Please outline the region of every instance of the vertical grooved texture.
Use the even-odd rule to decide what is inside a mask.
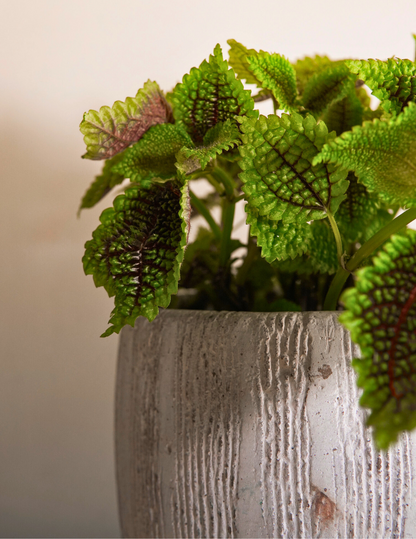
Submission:
[[[244,313],[165,311],[151,324],[144,320],[137,321],[135,329],[125,328],[121,334],[116,394],[116,451],[120,517],[124,537],[274,537],[291,538],[330,537],[385,538],[416,537],[416,503],[411,491],[415,473],[414,451],[416,439],[415,434],[402,436],[400,442],[387,453],[377,453],[365,423],[366,413],[357,404],[359,394],[349,360],[359,352],[352,345],[348,333],[338,323],[336,313]]]

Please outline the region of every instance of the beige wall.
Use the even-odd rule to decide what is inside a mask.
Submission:
[[[252,47],[283,53],[291,59],[307,54],[329,52],[334,57],[413,57],[414,44],[410,33],[416,32],[416,2],[400,0],[387,4],[372,0],[282,2],[278,0],[235,1],[145,0],[9,0],[0,2],[0,64],[1,274],[0,481],[0,536],[36,536],[113,537],[118,535],[113,456],[113,397],[117,336],[103,340],[98,337],[105,328],[112,304],[103,291],[94,289],[91,277],[84,278],[80,262],[84,244],[97,224],[98,216],[109,200],[75,218],[79,199],[101,165],[79,159],[84,147],[78,126],[84,111],[133,95],[147,78],[157,80],[164,89],[170,89],[182,74],[205,58],[219,41],[226,49],[226,39],[232,37]]]

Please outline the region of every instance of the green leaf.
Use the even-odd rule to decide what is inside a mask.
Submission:
[[[296,75],[295,71],[290,62],[284,57],[278,54],[271,54],[264,52],[248,57],[249,67],[252,72],[260,82],[263,89],[270,90],[275,98],[279,103],[279,107],[289,112],[293,111],[297,109],[297,98]]]
[[[349,183],[345,181],[347,171],[331,166],[313,166],[312,162],[328,138],[327,128],[323,122],[317,123],[310,114],[303,118],[297,114],[287,115],[283,113],[280,118],[274,114],[266,118],[262,115],[259,120],[242,118],[243,143],[239,148],[242,158],[240,165],[243,171],[240,175],[243,184],[243,190],[250,205],[258,209],[260,215],[276,221],[304,223],[313,219],[323,219],[329,209],[334,214],[344,197]]]
[[[320,221],[314,221],[311,225],[311,238],[308,244],[308,257],[307,255],[308,264],[314,272],[333,274],[338,270],[339,265],[337,255],[336,243],[332,229],[327,219]]]
[[[358,385],[365,389],[360,401],[362,406],[372,409],[368,424],[373,426],[375,439],[378,446],[385,449],[396,440],[401,431],[416,428],[416,256],[416,232],[408,229],[405,235],[393,236],[373,260],[373,266],[360,269],[357,273],[356,287],[345,291],[342,298],[347,310],[340,317],[340,321],[350,330],[352,339],[361,347],[361,359],[353,359],[353,365],[358,374]]]
[[[338,136],[342,134],[345,131],[349,131],[354,125],[361,125],[363,118],[363,107],[359,99],[354,92],[350,92],[347,96],[340,100],[336,101],[328,107],[324,115],[323,119],[327,127],[329,132],[335,131]]]
[[[273,221],[264,216],[260,216],[258,210],[247,204],[245,208],[247,215],[247,224],[251,225],[250,230],[251,235],[257,237],[257,245],[261,247],[261,253],[267,262],[271,263],[275,260],[284,260],[288,258],[292,259],[299,255],[304,253],[308,248],[308,243],[311,236],[311,226],[307,223],[293,223],[285,224],[280,221]]]
[[[154,177],[166,180],[176,178],[177,169],[175,165],[176,161],[176,155],[183,146],[193,146],[193,142],[187,133],[180,126],[169,124],[162,124],[151,127],[138,142],[124,152],[123,157],[119,164],[114,167],[114,171],[122,174],[133,182],[141,183],[144,186],[148,186]]]
[[[87,153],[82,157],[95,160],[107,159],[122,151],[131,144],[139,140],[148,129],[154,125],[171,121],[171,110],[157,83],[149,81],[137,93],[134,98],[127,98],[125,102],[116,101],[112,107],[104,106],[100,108],[99,112],[92,110],[85,113],[79,129],[84,136],[84,141],[87,147]]]
[[[249,55],[253,57],[259,53],[253,49],[247,49],[245,46],[233,39],[230,39],[226,42],[230,45],[229,56],[229,64],[240,80],[245,80],[247,84],[255,84],[261,87],[261,83],[259,81],[253,74],[250,69],[250,65],[247,59]]]
[[[370,191],[374,191],[386,202],[412,206],[416,204],[416,104],[410,103],[401,114],[389,120],[375,120],[371,122],[366,122],[361,126],[356,126],[349,131],[324,146],[321,152],[314,160],[314,164],[325,162],[336,163],[354,171],[359,179]]]
[[[177,156],[177,167],[183,174],[189,174],[199,169],[204,170],[208,163],[218,155],[241,143],[240,134],[236,123],[230,120],[225,121],[227,122],[219,123],[209,130],[204,137],[202,146],[190,148],[185,147],[181,149]]]
[[[110,192],[112,188],[121,183],[125,179],[124,175],[114,171],[113,168],[122,158],[123,154],[121,153],[106,161],[101,174],[95,177],[95,179],[90,186],[82,199],[78,214],[79,214],[82,209],[92,207],[100,201],[104,196]]]
[[[351,74],[347,66],[343,65],[331,66],[324,70],[313,75],[306,84],[302,98],[302,103],[305,108],[317,114],[322,113],[329,105],[335,101],[342,99],[354,91],[355,76]]]
[[[336,220],[343,239],[350,243],[354,243],[358,241],[365,235],[368,228],[372,226],[380,204],[377,195],[369,193],[364,185],[358,182],[354,173],[349,173],[347,178],[350,183],[347,191],[345,200],[340,205],[336,215]]]
[[[221,48],[218,44],[214,50],[214,55],[210,55],[209,62],[204,60],[199,68],[192,68],[189,74],[184,76],[182,83],[177,84],[172,93],[173,112],[175,119],[183,125],[197,144],[201,144],[207,131],[219,123],[234,119],[239,115],[246,115],[257,118],[258,112],[254,110],[254,102],[251,96],[251,92],[244,89],[242,82],[236,79],[233,69],[228,69],[228,63],[223,60]]]
[[[295,70],[296,74],[297,82],[297,86],[299,94],[302,95],[306,85],[310,78],[317,73],[321,71],[332,65],[336,65],[338,63],[332,61],[326,56],[321,56],[317,55],[314,57],[305,57],[297,60],[293,66]]]
[[[394,215],[384,208],[380,208],[366,225],[363,232],[360,242],[363,244],[371,238],[380,230],[389,223],[393,219]]]
[[[400,113],[407,104],[416,100],[416,67],[414,63],[409,60],[404,60],[396,58],[392,58],[385,61],[375,60],[371,59],[367,61],[363,60],[351,60],[346,62],[351,72],[357,74],[359,78],[365,82],[367,86],[371,89],[374,96],[381,100],[381,105],[385,111],[395,114]]]
[[[189,225],[189,198],[187,185],[180,187],[171,183],[166,186],[153,184],[150,189],[131,188],[114,200],[114,207],[104,211],[100,218],[101,224],[93,233],[93,239],[87,242],[83,262],[85,275],[93,275],[95,285],[104,287],[110,296],[115,295],[115,307],[109,322],[111,325],[102,336],[108,336],[114,332],[118,333],[125,324],[133,325],[136,318],[142,315],[152,321],[158,313],[158,307],[168,307],[171,295],[177,292],[180,269],[187,240]]]

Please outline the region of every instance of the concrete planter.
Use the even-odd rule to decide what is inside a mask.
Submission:
[[[377,453],[365,424],[365,413],[358,407],[354,373],[350,367],[350,358],[357,354],[346,331],[338,323],[336,313],[242,313],[179,311],[165,311],[151,324],[141,319],[134,328],[125,328],[121,335],[116,394],[116,450],[120,516],[123,535],[129,537],[268,537],[280,538],[341,537],[416,537],[416,497],[411,488],[416,476],[416,435],[406,435],[387,453]]]

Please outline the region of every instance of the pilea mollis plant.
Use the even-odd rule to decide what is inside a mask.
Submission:
[[[194,68],[166,95],[155,82],[147,81],[134,97],[85,113],[80,126],[87,149],[85,158],[106,161],[82,200],[81,209],[92,207],[117,185],[122,192],[100,216],[101,223],[85,246],[84,270],[116,300],[105,337],[143,316],[152,322],[161,307],[184,307],[190,309],[277,311],[345,310],[339,317],[361,349],[361,357],[352,361],[363,391],[361,403],[372,410],[369,418],[379,448],[387,448],[400,432],[416,427],[416,233],[405,226],[416,218],[416,64],[409,60],[331,60],[325,56],[306,57],[293,63],[282,55],[249,49],[230,39],[229,59],[225,61],[220,45],[198,68]],[[246,244],[232,238],[236,203],[244,204],[249,233]],[[187,246],[191,219],[201,215],[207,226],[199,228],[194,241]],[[197,196],[192,187],[200,178],[209,181],[211,191],[205,197]],[[266,99],[273,103],[274,113],[264,117],[256,109],[257,103]],[[368,88],[379,101],[378,109],[371,108]]]

